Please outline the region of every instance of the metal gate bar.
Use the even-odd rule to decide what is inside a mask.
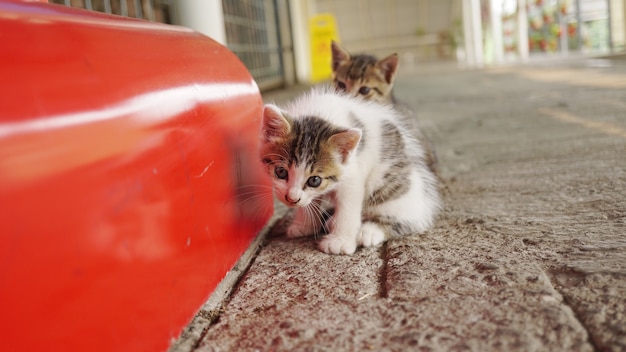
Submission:
[[[246,2],[235,0],[223,0],[224,20],[228,47],[242,60],[261,88],[279,85],[284,82],[282,58],[282,50],[277,21],[276,0],[267,0]]]
[[[172,17],[170,11],[171,0],[131,0],[131,6],[129,6],[129,0],[51,0],[48,2],[64,5],[70,7],[83,8],[83,9],[119,15],[126,17],[131,17],[167,23],[170,23],[169,19]],[[157,16],[156,12],[163,12],[163,16]]]

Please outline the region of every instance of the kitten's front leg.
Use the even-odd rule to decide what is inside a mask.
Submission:
[[[293,220],[287,230],[287,237],[292,238],[301,237],[316,234],[321,228],[323,219],[318,218],[316,210],[308,207],[317,207],[314,209],[319,209],[321,201],[316,199],[311,202],[313,203],[305,207],[300,207],[296,208]]]
[[[336,194],[336,203],[335,212],[332,219],[329,224],[330,226],[330,233],[323,238],[319,244],[319,249],[328,254],[352,254],[356,251],[357,243],[357,237],[361,224],[361,212],[363,200],[363,187],[356,187],[352,186],[339,189]]]

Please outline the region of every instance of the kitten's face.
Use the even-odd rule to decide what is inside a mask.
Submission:
[[[357,129],[340,129],[319,118],[311,117],[296,120],[292,120],[282,114],[279,109],[271,105],[266,105],[264,112],[264,117],[261,152],[261,158],[271,178],[277,198],[286,205],[290,207],[306,207],[316,198],[332,191],[341,180],[342,173],[351,153],[355,150],[361,136],[361,131]]]
[[[333,82],[337,90],[346,92],[352,96],[360,96],[372,100],[387,102],[392,100],[391,92],[398,64],[398,58],[397,54],[393,54],[381,60],[369,55],[351,55],[337,44],[334,40],[331,44],[332,54],[332,60]]]

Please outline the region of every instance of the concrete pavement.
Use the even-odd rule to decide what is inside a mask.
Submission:
[[[479,70],[461,70],[445,65],[403,69],[396,85],[396,96],[416,112],[422,128],[436,145],[443,184],[445,208],[433,230],[423,235],[391,241],[381,247],[358,250],[353,256],[331,256],[316,250],[313,238],[290,240],[284,239],[285,218],[278,220],[260,245],[249,268],[238,268],[243,275],[228,300],[207,305],[172,350],[179,351],[504,351],[626,351],[626,61],[575,59]],[[291,97],[293,91],[267,93],[266,99],[280,102]],[[233,283],[220,288],[227,294]]]

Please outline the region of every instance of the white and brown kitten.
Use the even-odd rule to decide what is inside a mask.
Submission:
[[[393,86],[398,68],[398,55],[394,53],[383,59],[379,60],[373,56],[365,54],[351,55],[333,40],[331,44],[332,58],[332,77],[335,88],[353,96],[360,96],[368,100],[372,100],[396,105],[396,109],[401,110],[404,123],[411,132],[421,143],[425,151],[426,164],[432,172],[437,172],[437,155],[432,141],[422,133],[414,113],[405,105],[398,102],[393,94]]]
[[[319,248],[326,253],[339,254],[353,254],[358,246],[375,246],[391,238],[425,231],[432,225],[440,207],[440,202],[436,178],[426,165],[424,149],[402,124],[402,115],[389,104],[382,104],[353,97],[328,89],[317,88],[300,97],[283,109],[271,104],[265,105],[263,118],[261,158],[271,176],[276,197],[287,206],[296,208],[294,219],[287,231],[288,238],[318,234],[323,227],[321,201],[328,198],[336,210],[328,222],[329,233],[320,240]]]
[[[395,103],[395,99],[392,93],[392,89],[398,66],[398,55],[395,53],[379,60],[373,56],[365,54],[352,55],[333,40],[331,43],[332,59],[332,78],[335,88],[354,96],[361,96],[369,100],[373,100],[384,102]]]

